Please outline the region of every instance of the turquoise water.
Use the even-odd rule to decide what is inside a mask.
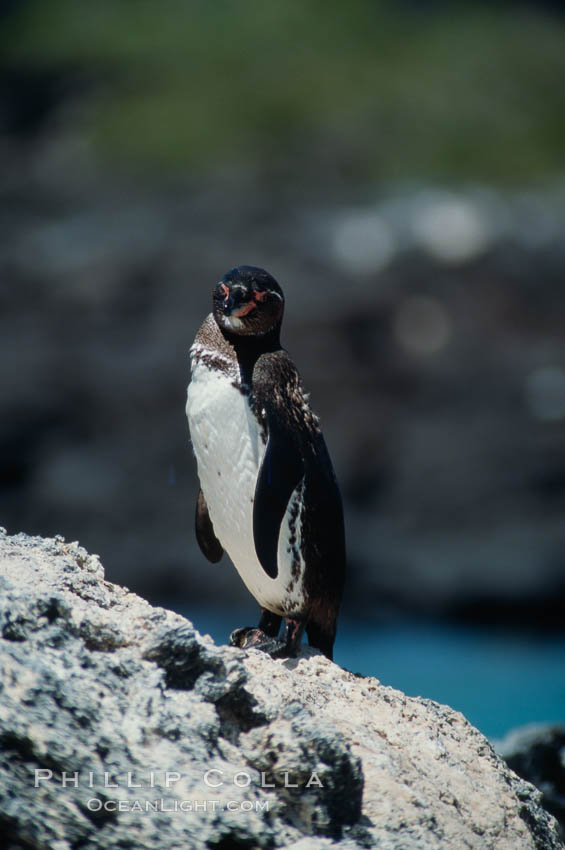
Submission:
[[[341,622],[335,649],[335,662],[354,672],[374,676],[384,684],[397,688],[412,696],[424,696],[449,705],[460,711],[489,738],[501,738],[510,728],[529,723],[565,723],[565,636],[534,636],[522,632],[447,625],[439,623],[393,621],[385,626],[345,620]],[[185,613],[200,632],[210,634],[217,643],[226,643],[231,628],[256,620],[256,613],[247,618],[220,611],[200,610]]]

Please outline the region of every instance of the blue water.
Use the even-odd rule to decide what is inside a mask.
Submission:
[[[335,648],[335,662],[354,672],[374,676],[384,684],[397,688],[412,696],[422,696],[447,704],[460,711],[489,738],[501,738],[510,728],[529,723],[565,723],[565,636],[535,636],[517,631],[499,631],[487,628],[456,626],[437,623],[395,621],[384,626],[345,620],[341,621]],[[218,644],[226,643],[230,630],[236,626],[256,621],[256,613],[247,618],[220,611],[202,610],[183,611],[201,633],[209,633]]]

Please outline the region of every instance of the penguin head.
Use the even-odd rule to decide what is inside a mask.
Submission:
[[[284,297],[280,286],[272,276],[264,270],[256,267],[243,265],[230,270],[216,286],[213,293],[213,314],[218,325],[224,330],[234,334],[246,336],[261,336],[281,326],[284,307]]]

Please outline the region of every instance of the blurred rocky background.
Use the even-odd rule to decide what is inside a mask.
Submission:
[[[283,343],[295,359],[321,419],[344,495],[350,568],[346,613],[375,618],[406,612],[484,622],[562,628],[565,597],[565,21],[562,3],[458,3],[361,0],[293,3],[99,0],[96,4],[72,0],[0,2],[0,464],[0,522],[12,532],[63,534],[103,556],[109,579],[184,610],[220,600],[232,607],[248,603],[248,594],[231,567],[206,563],[193,538],[193,515],[197,484],[184,411],[189,345],[210,304],[210,290],[227,269],[242,262],[264,266],[279,280],[288,298]]]

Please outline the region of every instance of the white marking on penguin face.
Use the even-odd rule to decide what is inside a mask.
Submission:
[[[233,316],[223,316],[222,320],[226,328],[230,330],[236,330],[240,329],[244,327],[243,321],[236,316],[232,315]]]

